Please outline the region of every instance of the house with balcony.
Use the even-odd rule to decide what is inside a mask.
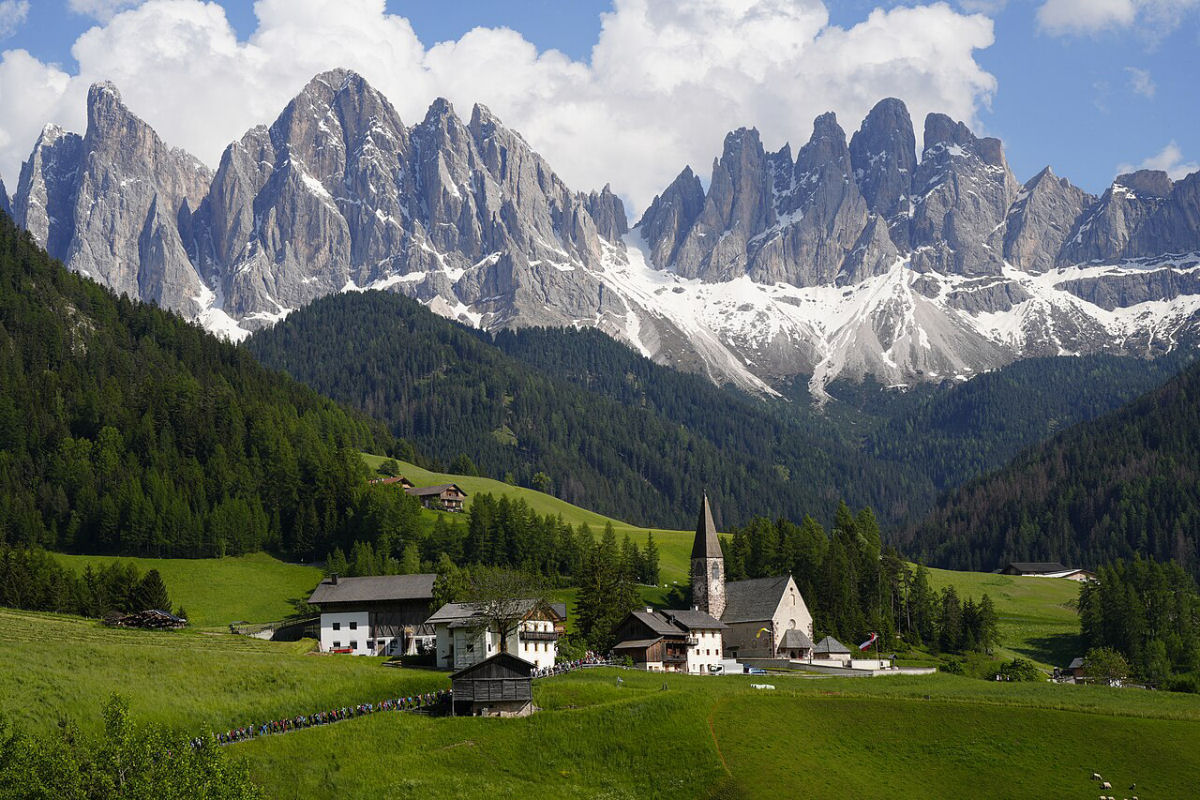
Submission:
[[[468,603],[446,603],[425,621],[433,630],[436,643],[436,663],[439,668],[460,671],[503,652],[528,661],[539,669],[553,666],[556,660],[558,639],[565,634],[566,603],[543,603],[531,599],[522,601],[521,618],[504,636],[504,647],[501,646],[501,635],[494,625],[490,625],[480,606]]]
[[[413,654],[427,633],[423,627],[433,600],[433,585],[436,574],[419,574],[345,578],[334,574],[322,581],[310,596],[308,602],[320,608],[320,651],[359,655],[391,655]]]
[[[629,613],[615,629],[617,642],[612,651],[617,658],[628,657],[640,668],[655,671],[675,671],[701,674],[715,672],[722,659],[724,624],[707,613],[697,609],[685,610],[657,610],[648,607]]]
[[[405,488],[405,492],[409,495],[417,498],[424,508],[458,513],[464,510],[467,493],[456,484],[452,483],[426,487]]]

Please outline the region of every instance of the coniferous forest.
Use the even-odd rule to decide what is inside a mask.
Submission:
[[[246,346],[268,365],[284,370],[323,393],[378,418],[445,468],[468,462],[486,475],[548,490],[566,500],[644,526],[678,528],[690,525],[695,496],[706,490],[720,510],[719,527],[743,524],[756,515],[797,519],[809,514],[828,519],[841,499],[856,507],[872,506],[885,526],[925,514],[941,491],[1005,462],[1018,450],[1080,420],[1092,418],[1160,384],[1178,369],[1181,356],[1151,362],[1105,356],[1072,359],[1035,359],[962,385],[917,387],[909,392],[888,391],[873,383],[835,385],[837,401],[818,411],[799,393],[789,400],[756,398],[656,364],[597,331],[529,329],[484,334],[438,317],[416,302],[399,295],[369,292],[322,298],[251,338]]]
[[[349,413],[308,388],[260,366],[246,350],[220,341],[171,313],[114,294],[54,262],[4,215],[0,215],[0,543],[86,552],[165,556],[211,556],[267,549],[308,560],[362,536],[353,526],[368,498],[360,450],[408,455],[379,424]]]
[[[1091,566],[1139,555],[1163,561],[1174,560],[1193,575],[1200,574],[1197,531],[1200,519],[1200,367],[1194,364],[1168,383],[1114,413],[1065,431],[1044,444],[1029,450],[1001,471],[970,483],[944,499],[926,520],[908,530],[903,541],[908,554],[951,569],[994,570],[1009,560],[1058,560],[1070,566]]]

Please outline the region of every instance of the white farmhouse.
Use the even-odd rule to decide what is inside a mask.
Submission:
[[[435,633],[437,666],[442,669],[463,670],[504,651],[532,663],[539,669],[553,666],[557,656],[557,640],[565,632],[566,606],[560,603],[546,604],[526,599],[522,612],[524,616],[513,628],[506,632],[505,647],[501,647],[499,630],[487,624],[479,607],[468,603],[447,603],[426,620]]]
[[[421,574],[344,578],[334,574],[320,583],[309,598],[308,602],[321,608],[320,651],[325,652],[342,652],[357,655],[397,655],[414,653],[433,599],[434,574]]]
[[[615,629],[617,642],[612,651],[619,657],[628,656],[639,668],[655,671],[685,671],[691,673],[714,673],[722,662],[723,636],[727,626],[706,612],[697,609],[685,610],[658,610],[647,608],[630,612]]]

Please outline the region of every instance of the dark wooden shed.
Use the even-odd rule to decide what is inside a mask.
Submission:
[[[459,716],[526,716],[532,713],[532,674],[534,667],[532,663],[508,653],[502,652],[452,675],[453,713]]]

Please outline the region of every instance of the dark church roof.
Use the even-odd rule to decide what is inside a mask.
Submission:
[[[696,533],[691,558],[722,558],[723,555],[715,527],[708,498],[704,495],[698,519]]]
[[[789,575],[775,577],[752,579],[726,583],[725,589],[726,599],[726,606],[721,618],[724,624],[771,620],[781,601],[790,579]]]

